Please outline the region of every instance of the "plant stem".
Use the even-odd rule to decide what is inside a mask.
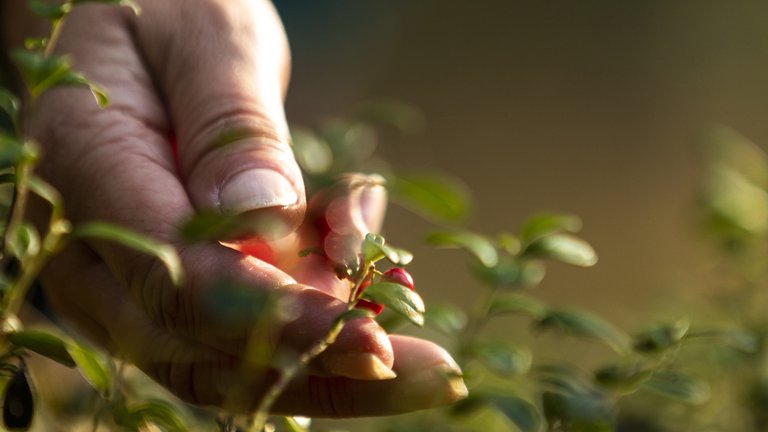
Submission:
[[[344,326],[345,322],[339,319],[333,326],[326,337],[316,343],[309,349],[303,353],[295,363],[281,370],[278,380],[268,389],[266,394],[262,398],[254,417],[252,425],[252,429],[258,431],[262,431],[266,425],[271,407],[279,396],[297,373],[304,367],[333,344]],[[349,305],[347,310],[351,310],[353,306]]]
[[[463,363],[466,359],[466,348],[477,336],[486,324],[488,320],[488,313],[498,291],[498,287],[493,286],[489,292],[482,297],[470,315],[465,330],[458,335],[458,352],[460,359],[459,364]]]
[[[45,47],[44,54],[46,57],[50,57],[52,55],[54,48],[58,41],[60,37],[62,29],[62,25],[64,21],[74,6],[72,0],[68,0],[63,6],[62,4],[62,10],[64,11],[64,15],[58,19],[52,20],[51,25],[51,32]]]
[[[17,315],[22,305],[27,292],[47,261],[51,254],[59,248],[63,237],[68,231],[63,225],[68,225],[64,223],[53,223],[43,241],[39,253],[22,265],[23,269],[20,276],[12,285],[8,291],[8,295],[4,298],[3,305],[3,313],[7,316],[10,314]]]
[[[28,188],[26,184],[26,179],[29,175],[31,170],[31,162],[24,157],[16,168],[15,179],[15,187],[11,209],[11,213],[8,222],[3,240],[3,250],[6,255],[8,252],[8,246],[11,240],[10,237],[13,232],[15,227],[23,220],[28,196]]]

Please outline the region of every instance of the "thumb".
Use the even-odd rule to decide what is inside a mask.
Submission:
[[[143,6],[146,13],[135,18],[138,37],[165,97],[176,136],[180,174],[192,202],[197,209],[242,216],[248,230],[237,235],[279,236],[295,230],[303,218],[305,195],[301,174],[289,145],[288,130],[283,109],[283,95],[288,83],[289,55],[285,35],[275,12],[269,2],[237,0],[222,2],[191,0],[181,7],[174,1],[147,1]],[[179,25],[167,26],[168,19],[172,19]]]

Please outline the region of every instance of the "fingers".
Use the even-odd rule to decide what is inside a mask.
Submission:
[[[283,262],[280,266],[300,282],[323,290],[343,300],[348,299],[351,285],[348,280],[338,279],[336,268],[340,265],[356,266],[362,241],[367,233],[379,233],[386,209],[387,195],[381,179],[377,176],[371,176],[360,174],[347,174],[341,178],[336,185],[315,195],[310,203],[305,222],[301,229],[302,241],[299,245],[300,249],[311,249],[316,252],[300,258],[295,252],[288,255],[294,257],[292,262]]]
[[[273,238],[282,236],[297,228],[303,216],[305,195],[302,177],[291,150],[282,104],[288,80],[289,58],[286,39],[278,18],[270,3],[263,0],[185,0],[183,7],[175,1],[148,1],[141,3],[145,13],[134,19],[137,40],[164,94],[177,140],[181,175],[194,206],[199,209],[212,209],[221,213],[243,215],[249,222],[250,232],[235,233]],[[171,18],[175,25],[166,25]]]
[[[151,376],[186,401],[202,405],[215,405],[239,412],[252,411],[276,377],[275,369],[268,367],[253,367],[245,364],[242,356],[233,355],[170,332],[161,326],[132,301],[96,257],[76,243],[69,252],[51,263],[46,279],[55,278],[60,286],[49,292],[52,303],[57,308],[72,309],[68,315],[82,331],[130,359]],[[394,371],[398,377],[388,380],[372,381],[303,374],[294,379],[274,407],[275,413],[312,416],[337,417],[387,415],[440,406],[452,403],[466,395],[466,389],[460,377],[460,371],[446,351],[430,342],[404,336],[390,336],[394,354]],[[352,332],[342,336],[332,350],[345,344],[366,344]],[[71,302],[73,295],[78,302]]]
[[[132,50],[130,37],[108,7],[85,7],[73,14],[62,35],[60,49],[71,54],[87,75],[95,78],[112,93],[113,104],[105,110],[95,108],[87,93],[75,88],[64,88],[48,94],[32,118],[33,130],[48,150],[40,171],[62,192],[69,207],[68,214],[76,225],[90,220],[106,220],[167,241],[175,240],[176,223],[192,213],[192,205],[175,172],[160,103],[153,95],[153,88],[139,56]],[[252,339],[270,339],[276,347],[302,352],[328,332],[333,321],[347,306],[333,297],[308,287],[291,286],[293,279],[266,263],[248,258],[214,243],[185,248],[181,253],[189,284],[179,289],[173,286],[158,261],[107,242],[92,240],[87,244],[107,266],[113,280],[128,293],[122,296],[142,310],[155,327],[231,355],[241,355]],[[328,353],[337,355],[336,359],[319,360],[315,366],[325,372],[370,379],[381,378],[392,364],[391,348],[383,330],[371,321],[361,320],[348,326]],[[299,307],[298,318],[284,324],[267,321],[261,334],[253,326],[262,317],[257,313],[258,294],[282,290]],[[240,303],[247,313],[234,315],[210,306],[223,282],[232,282],[252,295]],[[72,308],[90,294],[82,287],[61,300]],[[110,321],[110,315],[94,315],[95,327]],[[60,277],[48,277],[48,284],[62,290]],[[136,330],[131,320],[118,323],[124,331]],[[130,350],[139,362],[146,357],[136,348]],[[96,289],[101,285],[95,279],[89,289]],[[115,62],[103,62],[93,59],[107,59]],[[114,63],[121,68],[113,71]]]
[[[467,390],[461,377],[461,371],[447,352],[435,344],[419,339],[402,336],[390,336],[395,355],[394,370],[397,374],[397,378],[385,381],[361,381],[342,378],[328,378],[309,376],[304,376],[294,381],[278,401],[275,407],[276,412],[282,414],[298,414],[316,417],[344,417],[390,415],[451,404],[467,395]]]

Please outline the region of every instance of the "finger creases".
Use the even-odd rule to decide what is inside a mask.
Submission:
[[[300,225],[305,207],[304,188],[301,173],[290,149],[288,128],[283,110],[283,96],[288,80],[289,55],[283,29],[272,6],[267,1],[229,1],[189,0],[189,7],[169,9],[170,2],[146,2],[146,19],[135,19],[137,40],[164,93],[177,144],[177,154],[182,180],[196,209],[238,216],[241,221],[239,232],[230,233],[228,240],[249,237],[272,239],[286,236]],[[180,15],[178,25],[168,26],[157,18]]]

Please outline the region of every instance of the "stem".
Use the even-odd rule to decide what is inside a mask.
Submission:
[[[63,221],[53,221],[49,230],[44,239],[38,254],[22,265],[22,271],[20,276],[11,286],[8,291],[8,295],[4,298],[3,305],[3,312],[7,317],[10,312],[10,314],[17,315],[22,305],[27,292],[52,253],[60,247],[63,236],[68,232]]]
[[[268,419],[270,410],[276,400],[296,374],[300,370],[307,365],[315,358],[323,352],[332,344],[333,344],[344,326],[345,322],[339,319],[334,325],[326,336],[301,355],[296,363],[282,369],[277,381],[270,387],[262,399],[255,414],[251,429],[261,432],[264,428]],[[347,310],[351,310],[352,305],[348,305]]]
[[[498,291],[498,287],[493,286],[489,292],[480,299],[478,306],[474,308],[473,312],[469,317],[467,325],[462,333],[458,336],[458,352],[460,359],[460,364],[466,360],[466,347],[476,338],[478,333],[481,331],[488,321],[488,313],[495,297]]]
[[[10,236],[16,226],[23,220],[28,196],[28,189],[26,180],[30,174],[31,168],[30,161],[25,158],[20,163],[16,170],[15,181],[15,189],[11,206],[11,213],[8,222],[3,240],[3,248],[4,252],[8,252],[7,248],[10,241]]]
[[[44,54],[46,57],[50,57],[52,55],[54,48],[58,41],[60,37],[62,29],[62,25],[64,21],[74,6],[73,1],[69,0],[61,7],[65,12],[62,17],[51,22],[51,29],[50,36],[47,43],[45,47]]]

